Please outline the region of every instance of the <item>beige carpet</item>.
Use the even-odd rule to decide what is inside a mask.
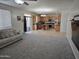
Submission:
[[[16,43],[4,48],[0,50],[0,55],[6,55],[10,57],[6,57],[3,59],[75,59],[75,58],[72,51],[70,46],[69,43],[66,38],[65,33],[54,32],[50,31],[34,31],[34,32],[26,34],[23,35],[23,40],[16,42]]]

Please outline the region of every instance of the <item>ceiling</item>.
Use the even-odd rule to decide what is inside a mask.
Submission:
[[[70,10],[74,10],[79,9],[79,2],[78,4],[79,0],[39,0],[34,2],[32,1],[28,2],[30,1],[24,0],[26,1],[30,4],[28,5],[19,5],[14,2],[14,0],[0,0],[0,3],[6,4],[12,6],[19,8],[21,8],[35,13],[40,14],[50,14],[48,13],[52,14],[51,13],[65,11]]]

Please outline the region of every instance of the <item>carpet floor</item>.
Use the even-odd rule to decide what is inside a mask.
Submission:
[[[2,49],[0,49],[0,56],[3,56],[1,57],[0,58],[1,59],[75,59],[74,55],[68,41],[67,41],[66,37],[64,33],[55,32],[47,31],[34,31],[34,32],[26,34],[23,35],[23,40],[17,42],[13,44]],[[2,57],[5,56],[7,57]]]

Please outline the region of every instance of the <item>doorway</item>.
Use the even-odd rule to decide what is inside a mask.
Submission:
[[[32,30],[32,17],[30,16],[25,15],[24,18],[24,32],[31,32]]]
[[[42,16],[40,15],[35,17],[34,15],[33,19],[33,30],[39,30],[52,31],[60,32],[60,28],[61,20],[61,14],[56,14],[58,15],[50,15]]]

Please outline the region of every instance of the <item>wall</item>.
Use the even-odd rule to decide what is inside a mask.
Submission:
[[[60,32],[66,32],[67,28],[67,21],[70,14],[68,13],[70,12],[62,12],[61,19],[61,23]]]
[[[23,18],[24,14],[31,14],[31,13],[25,10],[24,10],[17,8],[9,6],[2,4],[0,4],[0,9],[2,9],[7,10],[11,12],[11,19],[12,27],[18,31],[23,32]],[[21,21],[17,21],[17,16],[21,16],[22,18],[22,20]]]
[[[78,15],[79,13],[79,11],[72,11],[74,12],[70,12],[70,16],[68,17],[67,24],[67,31],[66,32],[67,38],[69,42],[74,54],[76,58],[77,59],[79,59],[79,52],[75,46],[72,40],[72,32],[71,23],[70,19],[71,19],[75,16],[73,15]]]
[[[74,44],[72,40],[72,32],[71,23],[70,19],[71,21],[74,16],[75,15],[79,14],[79,10],[75,11],[70,12],[72,11],[62,12],[61,27],[61,32],[66,32],[67,40],[68,40],[74,54],[76,59],[79,59],[79,52]]]

